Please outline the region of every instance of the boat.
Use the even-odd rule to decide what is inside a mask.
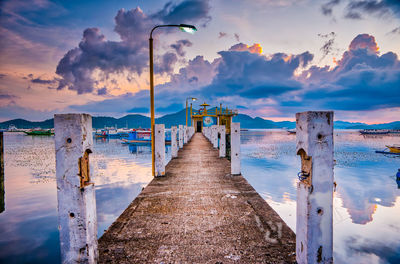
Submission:
[[[377,153],[383,154],[396,155],[400,155],[400,145],[390,145],[392,146],[386,145],[386,148],[382,151],[374,151]]]
[[[383,129],[363,129],[365,130],[360,130],[360,133],[364,135],[380,135],[389,134],[390,132],[389,130]]]
[[[151,144],[151,133],[150,129],[133,129],[131,130],[133,131],[129,132],[128,138],[123,138],[121,143],[124,144],[139,144],[137,143]]]
[[[293,135],[296,134],[296,130],[294,129],[292,130],[286,130],[288,133]]]
[[[151,130],[149,129],[132,129],[132,130],[129,134],[128,138],[122,138],[121,141],[122,144],[133,144],[137,145],[144,144],[151,144]],[[166,144],[171,144],[171,140],[170,136],[167,135],[165,139]]]
[[[386,145],[386,146],[389,150],[390,152],[395,153],[399,153],[400,155],[400,145],[391,145],[393,146]]]
[[[46,130],[40,129],[33,129],[35,130],[25,131],[23,132],[27,134],[28,135],[32,135],[39,136],[37,135],[44,136],[54,135],[54,131],[51,129]]]

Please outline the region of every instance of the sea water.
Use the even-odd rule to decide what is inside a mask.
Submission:
[[[400,190],[397,185],[395,175],[400,166],[400,158],[375,153],[387,144],[400,144],[400,136],[361,136],[358,131],[334,131],[335,151],[335,179],[337,186],[334,196],[334,263],[400,263]],[[59,263],[60,259],[57,220],[54,137],[42,137],[28,136],[18,133],[5,133],[5,211],[0,214],[0,263]],[[242,132],[241,138],[242,166],[242,174],[261,195],[278,213],[293,231],[295,230],[296,214],[296,192],[297,174],[300,169],[300,161],[295,152],[295,135],[289,135],[284,130],[250,130]],[[96,185],[96,194],[98,225],[98,237],[102,234],[151,180],[151,146],[122,145],[119,139],[101,140],[94,140],[94,153],[90,155],[90,161],[93,167],[93,180]],[[170,160],[170,148],[167,147],[167,160]]]

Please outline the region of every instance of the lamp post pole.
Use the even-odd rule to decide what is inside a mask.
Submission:
[[[158,25],[153,27],[150,33],[149,42],[149,56],[150,64],[149,62],[150,70],[150,98],[151,120],[151,135],[152,157],[152,176],[155,176],[155,134],[154,132],[155,122],[154,97],[154,77],[153,54],[153,41],[152,34],[155,29],[161,27],[179,27],[182,31],[190,33],[195,33],[193,32],[197,31],[196,27],[192,25],[180,24],[178,25]]]
[[[193,97],[190,97],[186,98],[186,128],[188,124],[188,99],[192,99],[190,100],[195,101],[198,99]]]

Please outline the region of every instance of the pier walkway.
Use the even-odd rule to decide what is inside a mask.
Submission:
[[[154,178],[149,184],[110,227],[99,240],[99,263],[295,263],[296,236],[278,215],[247,182],[242,176],[230,176],[230,162],[225,158],[219,158],[218,152],[201,133],[196,133],[188,144],[179,150],[178,157],[171,160],[166,167],[165,177]]]

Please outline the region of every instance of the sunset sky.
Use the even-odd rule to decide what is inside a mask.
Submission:
[[[0,121],[18,118],[42,120],[52,117],[54,113],[83,112],[98,116],[102,115],[118,117],[134,113],[149,115],[149,95],[148,46],[149,33],[154,24],[194,24],[199,30],[193,35],[182,32],[176,28],[156,30],[154,35],[155,55],[155,102],[157,116],[183,109],[187,97],[193,96],[212,105],[222,104],[237,109],[242,113],[274,120],[293,120],[296,112],[311,110],[334,110],[336,120],[382,123],[400,120],[400,1],[396,0],[236,0],[131,1],[122,0],[70,1],[30,0],[1,0],[0,6]]]

